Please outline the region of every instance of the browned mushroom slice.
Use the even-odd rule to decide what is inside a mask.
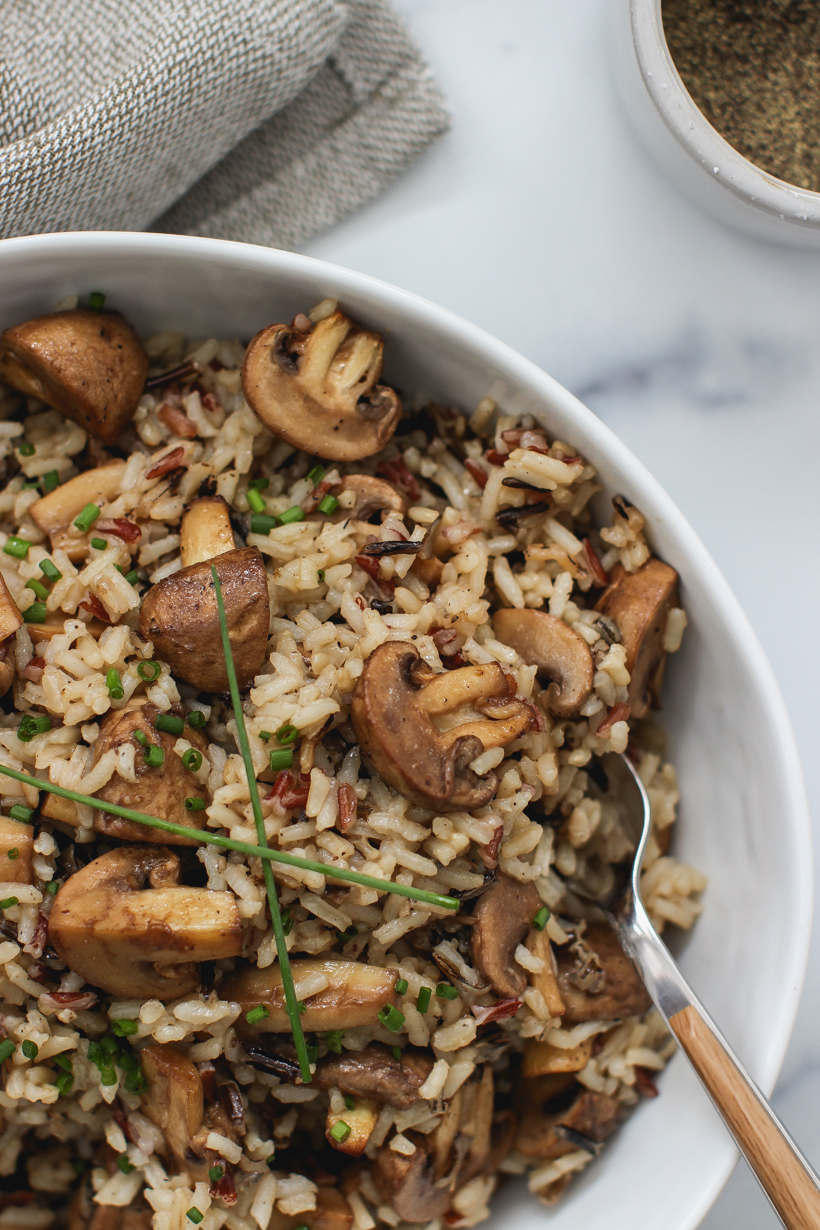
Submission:
[[[34,830],[32,825],[19,823],[9,818],[0,816],[0,882],[6,882],[32,884],[32,865]]]
[[[326,1138],[333,1148],[350,1156],[358,1157],[363,1153],[378,1119],[382,1104],[371,1098],[358,1097],[352,1107],[337,1113],[332,1110],[328,1110],[325,1131]],[[342,1131],[337,1130],[341,1123]]]
[[[543,904],[533,884],[520,882],[505,874],[500,874],[497,881],[478,898],[473,913],[474,924],[471,930],[471,953],[473,963],[499,997],[512,997],[521,995],[527,986],[527,973],[514,960],[515,949],[528,933],[533,918]]]
[[[22,616],[0,573],[0,696],[4,695],[12,684],[14,676],[14,660],[12,650],[12,638],[23,623]]]
[[[617,1128],[623,1108],[618,1098],[582,1089],[569,1074],[534,1078],[526,1084],[525,1106],[515,1143],[515,1148],[526,1156],[546,1160],[553,1159],[584,1148],[592,1154]]]
[[[41,399],[106,443],[114,444],[135,413],[148,371],[148,357],[132,328],[119,313],[76,308],[33,319],[5,330],[0,338],[0,378],[26,395]]]
[[[375,1098],[400,1110],[407,1109],[419,1099],[418,1090],[428,1077],[433,1065],[433,1059],[428,1053],[407,1048],[402,1051],[400,1059],[395,1058],[387,1047],[374,1043],[360,1051],[347,1051],[338,1056],[329,1056],[319,1062],[313,1080],[319,1088],[338,1088],[342,1093],[354,1096]]]
[[[120,484],[126,463],[119,459],[77,475],[31,505],[29,512],[40,529],[49,536],[52,549],[62,548],[73,561],[85,558],[92,533],[82,534],[72,533],[71,528],[75,519],[89,503],[100,505],[110,502],[119,494]]]
[[[515,682],[495,663],[435,673],[427,666],[414,646],[405,642],[387,642],[376,649],[366,661],[352,701],[351,718],[362,749],[382,778],[416,804],[436,810],[471,810],[486,804],[495,793],[498,783],[493,772],[479,777],[468,765],[486,749],[506,746],[529,728],[537,728],[538,717],[531,703],[515,697]],[[469,721],[445,731],[438,730],[432,718],[451,713],[466,704],[487,715],[485,720]]]
[[[353,1223],[353,1211],[345,1196],[336,1187],[320,1186],[316,1193],[316,1208],[296,1214],[285,1214],[275,1207],[266,1230],[298,1230],[298,1226],[306,1226],[308,1230],[351,1230]]]
[[[140,612],[140,633],[153,642],[156,656],[167,662],[174,674],[200,690],[218,692],[227,690],[228,682],[210,561],[202,562],[183,569],[152,586],[143,599]],[[243,548],[220,555],[213,561],[221,584],[236,673],[240,688],[245,688],[259,671],[264,661],[270,618],[267,575],[261,553],[255,548]]]
[[[50,940],[63,961],[88,982],[116,996],[169,1000],[194,990],[200,983],[197,962],[237,957],[241,952],[244,931],[232,893],[181,886],[179,857],[167,850],[148,846],[118,847],[91,862],[67,880],[56,896],[49,921]]]
[[[513,648],[526,663],[536,666],[552,681],[547,690],[547,701],[550,711],[560,717],[569,717],[577,713],[589,696],[593,686],[594,666],[590,650],[583,638],[561,619],[544,612],[530,609],[501,609],[493,617],[494,631],[499,640]]]
[[[592,1054],[593,1038],[589,1038],[574,1047],[564,1048],[554,1046],[543,1040],[529,1039],[525,1042],[522,1069],[522,1077],[529,1078],[558,1073],[570,1073],[580,1071],[585,1067]]]
[[[606,923],[589,923],[581,944],[566,945],[556,950],[559,988],[566,1007],[563,1021],[565,1025],[594,1020],[613,1020],[646,1012],[651,1006],[651,1000],[635,968],[623,951],[613,930]]]
[[[435,1158],[433,1145],[429,1138],[415,1132],[408,1131],[403,1134],[416,1146],[414,1154],[408,1156],[394,1151],[386,1143],[377,1152],[373,1169],[373,1179],[380,1197],[402,1219],[411,1223],[423,1223],[442,1216],[448,1209],[451,1197],[449,1185],[437,1185],[434,1168]]]
[[[274,324],[256,334],[247,348],[242,371],[243,392],[251,408],[268,427],[293,447],[336,461],[355,461],[381,450],[394,432],[402,409],[394,389],[377,384],[383,365],[383,341],[380,335],[360,329],[338,310],[305,333],[284,324]]]
[[[373,1024],[379,1009],[386,1005],[397,1006],[396,971],[352,961],[324,958],[292,959],[291,966],[295,983],[312,974],[326,974],[329,986],[305,999],[305,1010],[301,1015],[303,1030],[321,1032]],[[290,1032],[291,1028],[286,1008],[279,963],[264,970],[251,965],[227,977],[220,987],[220,995],[241,1004],[242,1014],[237,1024],[243,1035],[250,1037],[269,1032]],[[244,1019],[246,1013],[258,1005],[266,1006],[269,1014],[255,1025],[248,1025]]]
[[[230,519],[230,510],[225,500],[220,496],[201,496],[189,504],[182,518],[180,528],[180,555],[183,569],[235,550],[235,541]]]
[[[347,518],[368,522],[377,515],[392,511],[403,517],[407,510],[407,503],[397,488],[384,479],[369,475],[359,474],[351,474],[343,478],[340,493],[354,493],[355,501],[351,508],[341,507],[333,518],[341,521]]]
[[[549,1011],[552,1016],[562,1016],[565,1010],[565,1006],[561,997],[557,982],[557,971],[550,941],[546,931],[533,928],[527,937],[526,946],[535,957],[543,962],[543,968],[539,971],[530,974],[531,983],[541,994]]]
[[[632,718],[643,718],[651,706],[658,707],[666,655],[663,642],[669,612],[679,604],[677,571],[658,559],[652,558],[634,573],[627,573],[619,563],[610,573],[610,585],[598,601],[596,609],[614,621],[621,633],[621,642],[626,649],[626,667],[630,674],[629,701]]]
[[[202,1124],[204,1115],[204,1102],[202,1078],[194,1063],[171,1045],[151,1045],[139,1051],[142,1068],[148,1087],[141,1100],[141,1112],[162,1130],[170,1149],[182,1169],[200,1162],[193,1150],[192,1143]]]
[[[186,798],[210,799],[207,790],[184,765],[174,749],[178,736],[157,730],[156,721],[159,712],[157,706],[135,697],[125,708],[108,712],[101,724],[98,738],[94,746],[93,764],[97,763],[104,754],[129,744],[135,748],[134,773],[137,780],[133,783],[116,774],[95,794],[98,799],[194,829],[202,827],[206,812],[186,809]],[[110,814],[102,806],[95,812],[94,825],[96,831],[124,840],[177,845],[198,845],[195,840],[168,833]],[[158,745],[164,751],[164,763],[156,769],[146,763],[142,747],[134,736],[139,730],[150,744]],[[198,731],[186,726],[184,738],[197,750],[207,757],[208,744]]]

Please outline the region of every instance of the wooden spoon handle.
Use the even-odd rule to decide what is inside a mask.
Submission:
[[[768,1105],[697,1009],[690,1004],[669,1018],[671,1028],[722,1115],[780,1218],[788,1230],[820,1230],[820,1190],[817,1179],[803,1159]]]

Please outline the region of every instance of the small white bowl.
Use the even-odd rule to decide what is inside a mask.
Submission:
[[[707,120],[685,88],[668,49],[662,23],[661,0],[612,0],[610,11],[612,43],[618,91],[637,132],[652,155],[688,197],[727,224],[752,236],[799,247],[820,248],[820,193],[793,186],[764,171],[736,151]]]
[[[703,546],[665,492],[607,427],[558,383],[505,345],[437,306],[371,278],[298,255],[222,241],[151,234],[83,233],[0,241],[0,328],[53,309],[64,296],[100,289],[143,333],[182,327],[190,336],[249,336],[271,322],[287,319],[327,296],[337,297],[358,320],[386,333],[387,377],[408,393],[423,392],[441,402],[471,409],[489,390],[505,408],[531,412],[596,464],[606,497],[622,491],[645,512],[656,551],[679,570],[690,622],[681,652],[670,661],[663,714],[683,794],[674,852],[710,875],[702,917],[680,947],[682,968],[764,1090],[770,1092],[780,1068],[802,988],[812,911],[812,855],[808,814],[798,759],[785,707],[763,652],[737,602]],[[683,1057],[678,1054],[660,1079],[661,1097],[642,1105],[555,1209],[548,1212],[516,1181],[499,1194],[491,1226],[515,1224],[521,1230],[590,1230],[688,1230],[697,1225],[729,1175],[736,1151]]]

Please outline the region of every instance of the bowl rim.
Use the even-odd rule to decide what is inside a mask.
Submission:
[[[691,97],[676,68],[667,44],[661,13],[662,0],[629,0],[631,12],[631,29],[636,58],[644,86],[661,118],[674,138],[713,181],[756,208],[787,222],[809,229],[820,227],[820,193],[793,185],[763,170],[741,154],[713,127]]]
[[[764,1056],[758,1061],[757,1082],[768,1096],[775,1083],[789,1042],[802,993],[809,952],[813,915],[813,845],[809,806],[791,721],[774,672],[748,619],[706,547],[661,485],[608,426],[554,378],[502,341],[458,315],[418,295],[368,275],[302,254],[226,240],[156,233],[106,232],[61,232],[0,240],[0,272],[7,258],[95,254],[111,260],[123,255],[172,256],[182,250],[202,261],[228,267],[244,266],[282,274],[308,275],[333,287],[335,292],[366,296],[412,321],[439,329],[534,394],[576,419],[598,451],[612,460],[621,475],[654,505],[654,514],[697,572],[698,582],[718,617],[727,624],[746,673],[753,680],[770,729],[773,764],[782,801],[779,822],[788,824],[793,850],[791,870],[791,911],[797,925],[784,960],[780,1008],[771,1014],[772,1024]],[[708,1185],[694,1199],[678,1230],[693,1230],[707,1212],[734,1167],[738,1153],[727,1146],[725,1163],[715,1170]]]

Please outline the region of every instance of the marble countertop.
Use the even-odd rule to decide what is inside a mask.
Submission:
[[[665,179],[638,145],[618,105],[609,73],[604,0],[395,0],[447,94],[453,115],[453,130],[377,201],[308,246],[307,252],[398,284],[452,309],[508,342],[570,388],[612,427],[664,485],[701,536],[739,597],[773,664],[794,723],[815,816],[820,816],[820,762],[815,749],[817,666],[800,637],[810,633],[820,605],[820,569],[808,537],[820,519],[820,255],[770,246],[735,234],[696,210]],[[815,941],[803,1002],[773,1103],[813,1163],[820,1167],[820,972]],[[709,1230],[769,1230],[779,1224],[742,1163],[703,1224]]]

